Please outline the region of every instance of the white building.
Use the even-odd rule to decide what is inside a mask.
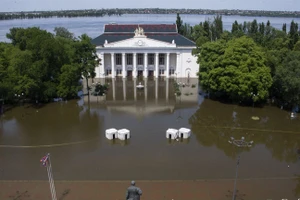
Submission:
[[[109,77],[113,78],[118,77],[131,77],[136,78],[137,76],[158,78],[159,77],[196,78],[199,70],[199,66],[196,62],[198,58],[192,55],[192,50],[196,47],[195,43],[188,39],[178,33],[176,24],[134,24],[130,25],[122,24],[109,24],[104,26],[104,33],[92,40],[92,44],[96,45],[97,53],[101,61],[100,65],[96,69],[96,78],[104,78]]]

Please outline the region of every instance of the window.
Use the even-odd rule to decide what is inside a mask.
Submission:
[[[164,69],[160,69],[159,71],[159,75],[164,75]]]
[[[122,70],[121,69],[117,69],[116,72],[117,75],[122,75]]]
[[[143,65],[143,54],[139,54],[137,55],[138,57],[138,65]]]
[[[159,54],[159,65],[164,65],[165,63],[165,55],[163,54]]]
[[[116,54],[116,65],[122,65],[122,55],[120,54]]]
[[[169,75],[174,75],[175,71],[174,69],[170,69],[169,71]]]
[[[131,54],[127,54],[127,65],[132,65],[133,63],[133,55]]]
[[[149,54],[148,57],[148,65],[154,65],[154,54]]]
[[[106,70],[106,75],[109,76],[107,75],[111,75],[111,70],[109,69]]]

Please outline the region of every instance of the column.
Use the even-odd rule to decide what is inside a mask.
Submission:
[[[159,54],[157,53],[155,53],[155,74],[154,72],[155,78],[158,78],[159,70],[158,72],[158,67],[159,61],[158,63],[159,59],[158,61],[159,57]]]
[[[168,104],[169,98],[169,80],[167,77],[166,82],[166,101]]]
[[[123,93],[124,101],[126,101],[126,79],[123,79]]]
[[[115,84],[115,79],[112,79],[112,83],[113,95],[113,101],[115,101],[115,97],[116,95],[115,96],[116,92],[115,89],[116,91]]]
[[[145,79],[144,82],[144,90],[145,98],[145,102],[147,102],[148,90],[147,86],[148,82],[148,79]]]
[[[170,64],[170,53],[167,53],[166,67],[166,78],[169,78]]]
[[[111,66],[112,74],[111,74],[113,79],[114,77],[115,79],[115,68],[114,59],[115,61],[114,57],[114,53],[111,53]]]
[[[104,54],[102,53],[100,53],[99,57],[101,61],[99,63],[99,69],[98,74],[99,72],[99,78],[104,78],[105,76],[104,60]]]
[[[133,78],[136,78],[137,76],[137,62],[136,55],[138,54],[134,53],[133,54]]]
[[[158,79],[155,79],[155,98],[157,102],[158,96]]]
[[[180,70],[181,68],[180,63],[179,59],[180,61],[180,53],[177,53],[176,66],[176,82],[179,75]]]
[[[147,63],[149,63],[147,61],[148,57],[147,59],[148,55],[147,53],[144,53],[144,78],[147,78],[148,76],[148,67]]]
[[[132,80],[134,81],[134,99],[136,102],[137,98],[137,94],[136,83],[136,79]]]
[[[122,77],[125,78],[126,78],[126,74],[127,75],[126,73],[125,62],[126,59],[125,58],[126,54],[124,53],[122,53]]]

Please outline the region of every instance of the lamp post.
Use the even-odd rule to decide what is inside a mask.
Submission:
[[[230,138],[232,139],[228,141],[229,143],[234,145],[238,147],[239,148],[247,147],[251,147],[253,143],[253,141],[248,142],[247,140],[246,142],[244,137],[243,137],[240,139],[236,139],[233,137]],[[236,172],[234,184],[234,188],[233,193],[232,200],[235,200],[236,196],[236,183],[238,175],[238,171],[240,160],[240,154],[238,154],[238,156],[236,164]]]

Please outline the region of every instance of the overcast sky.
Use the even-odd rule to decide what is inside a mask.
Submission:
[[[84,9],[118,8],[178,8],[221,9],[238,9],[261,10],[269,10],[292,11],[296,11],[300,9],[300,0],[0,0],[1,4],[0,8],[0,12],[21,11],[48,10],[55,10]]]

